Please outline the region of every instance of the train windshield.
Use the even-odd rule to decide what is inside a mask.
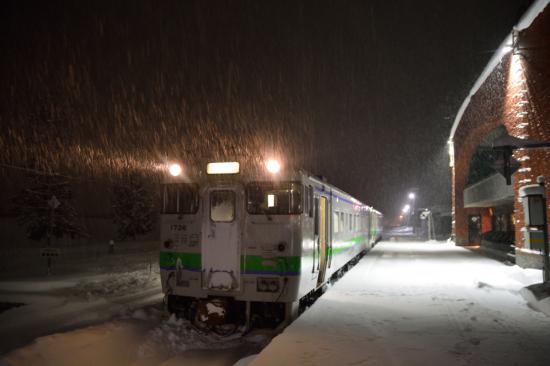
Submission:
[[[289,214],[298,214],[302,212],[302,184],[295,182],[254,182],[247,185],[247,213],[254,214],[282,215]]]
[[[198,211],[199,205],[199,188],[197,184],[179,183],[175,184],[167,184],[164,186],[163,199],[163,208],[162,213],[169,214],[194,214]]]

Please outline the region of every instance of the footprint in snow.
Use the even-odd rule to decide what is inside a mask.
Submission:
[[[478,338],[472,338],[468,341],[473,345],[477,345],[476,346],[480,344],[481,342],[482,341]]]

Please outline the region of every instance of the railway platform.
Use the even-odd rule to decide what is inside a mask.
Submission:
[[[462,365],[549,365],[550,361],[548,350],[550,335],[550,317],[529,307],[520,294],[521,288],[541,281],[541,271],[506,265],[446,242],[381,242],[296,320],[256,356],[247,359],[247,364],[253,366],[278,365]]]

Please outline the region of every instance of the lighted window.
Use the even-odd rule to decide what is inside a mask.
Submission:
[[[303,203],[302,196],[302,191],[303,187],[301,184],[292,182],[254,182],[247,185],[247,211],[251,214],[263,214],[274,215],[297,214],[302,213],[302,207]]]
[[[267,197],[267,207],[270,208],[275,207],[276,205],[276,196],[273,194],[268,194]]]

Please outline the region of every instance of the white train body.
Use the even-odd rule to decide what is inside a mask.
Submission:
[[[287,319],[292,316],[300,299],[324,285],[332,275],[360,253],[371,248],[379,238],[381,230],[381,214],[335,187],[309,174],[300,171],[275,180],[243,181],[236,176],[209,180],[200,186],[187,183],[167,183],[164,188],[164,204],[161,219],[161,241],[160,264],[163,290],[171,302],[181,300],[186,304],[198,299],[223,298],[244,304],[249,313],[251,303],[280,303]]]

